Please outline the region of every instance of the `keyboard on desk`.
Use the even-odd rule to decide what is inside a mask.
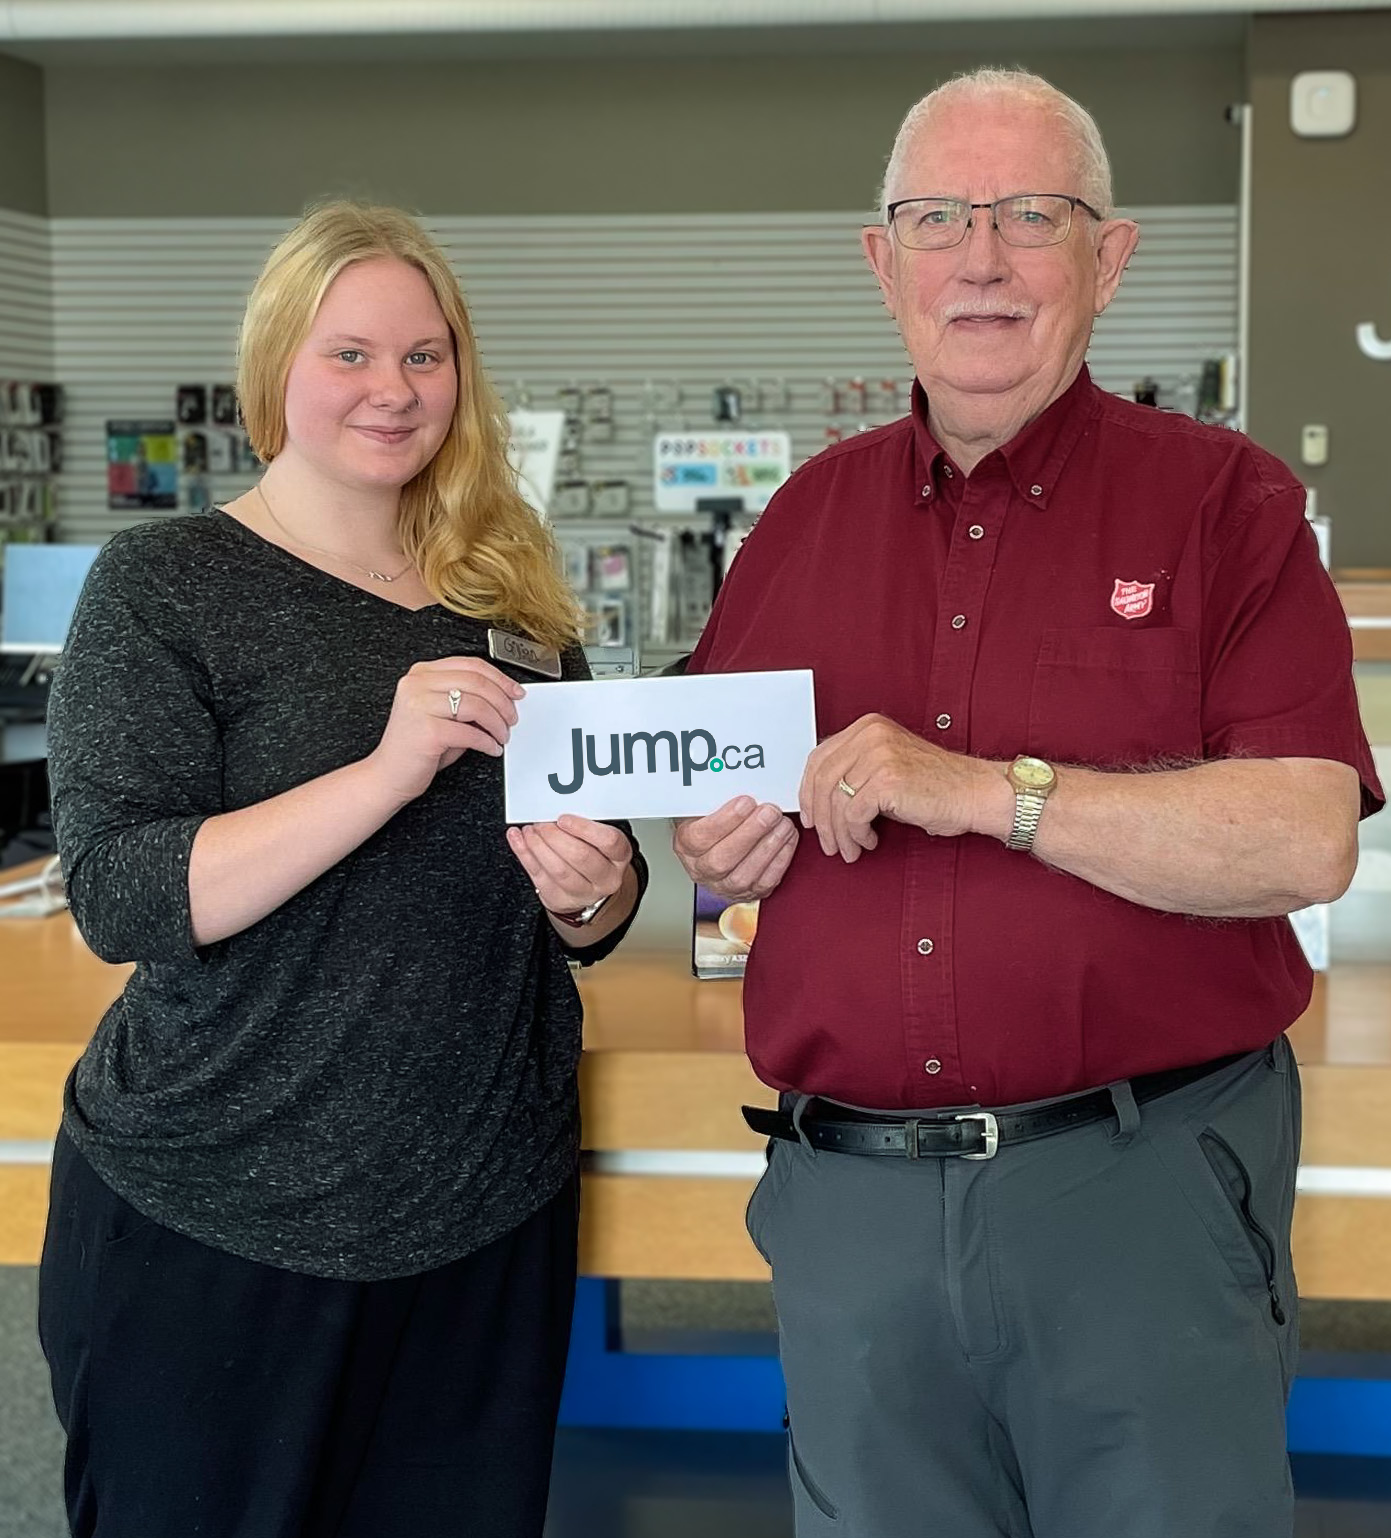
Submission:
[[[20,722],[42,720],[46,715],[50,682],[47,670],[41,670],[33,680],[25,681],[31,671],[33,659],[27,656],[0,656],[0,721]]]
[[[42,674],[43,683],[23,683],[23,677],[29,666],[29,658],[20,658],[16,667],[14,657],[0,657],[0,721],[42,721],[48,713],[48,674]]]

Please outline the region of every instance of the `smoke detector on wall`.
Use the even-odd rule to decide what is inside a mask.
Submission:
[[[1356,122],[1356,80],[1350,72],[1338,70],[1300,72],[1291,82],[1291,126],[1295,134],[1306,137],[1341,137],[1351,132]]]

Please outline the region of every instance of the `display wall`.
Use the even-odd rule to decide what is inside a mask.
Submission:
[[[836,213],[431,218],[469,294],[484,362],[511,405],[557,410],[568,387],[609,393],[611,430],[603,435],[583,427],[575,472],[584,483],[629,482],[633,515],[652,514],[652,439],[657,430],[700,434],[715,430],[713,391],[722,385],[740,392],[739,430],[790,429],[794,464],[827,446],[831,433],[847,436],[906,411],[911,370],[859,248],[857,215]],[[98,539],[143,516],[106,507],[106,420],[171,417],[179,384],[213,385],[231,378],[236,330],[254,276],[285,225],[285,220],[51,220],[56,375],[67,389],[66,468],[60,484],[63,538]],[[1116,301],[1098,325],[1090,359],[1102,387],[1126,393],[1143,374],[1171,383],[1236,343],[1236,210],[1218,206],[1138,209],[1142,243]],[[212,477],[208,488],[219,500],[246,488],[252,472]]]
[[[909,372],[855,239],[903,108],[940,79],[987,61],[1033,66],[1094,109],[1114,154],[1118,198],[1149,215],[1139,258],[1091,353],[1101,383],[1126,393],[1146,373],[1172,386],[1235,343],[1234,207],[1240,143],[1223,110],[1243,93],[1244,60],[1238,28],[1065,23],[1050,27],[913,28],[859,28],[828,43],[828,31],[706,37],[703,52],[681,39],[623,43],[611,57],[553,40],[517,57],[401,59],[407,39],[382,41],[376,62],[322,57],[303,40],[274,45],[275,61],[170,57],[170,45],[124,43],[46,61],[42,74],[53,286],[48,315],[56,374],[69,391],[60,537],[95,539],[140,516],[106,506],[107,420],[167,417],[178,384],[226,381],[241,302],[274,236],[306,201],[334,192],[381,198],[423,209],[454,244],[475,307],[486,362],[514,405],[554,406],[567,384],[611,390],[615,430],[608,444],[585,444],[577,474],[590,485],[629,480],[633,516],[650,514],[649,450],[654,429],[709,430],[711,390],[727,383],[744,392],[743,427],[789,427],[796,463],[835,438],[903,411]],[[252,471],[244,465],[181,485],[180,503],[236,495]],[[33,230],[0,230],[0,265],[35,261]],[[10,314],[32,353],[46,314],[35,302]],[[837,382],[839,405],[823,405],[828,380]]]
[[[1254,112],[1249,425],[1253,436],[1294,467],[1318,495],[1318,510],[1332,521],[1332,562],[1337,569],[1391,569],[1391,361],[1375,361],[1360,353],[1354,336],[1359,322],[1375,322],[1382,338],[1391,340],[1391,170],[1391,10],[1360,14],[1255,18],[1251,36],[1251,98]],[[1301,70],[1350,70],[1357,82],[1357,124],[1346,138],[1302,138],[1290,126],[1290,83]],[[1300,465],[1300,432],[1305,423],[1329,428],[1329,459],[1322,468]]]
[[[10,211],[0,207],[0,379],[49,380],[53,375],[53,317],[51,244],[49,221],[37,215]]]
[[[402,58],[408,40],[383,40],[378,60],[330,59],[333,47],[292,40],[262,59],[176,59],[158,45],[114,44],[33,64],[0,57],[0,110],[18,153],[0,156],[0,208],[49,209],[59,238],[57,318],[62,369],[93,416],[154,406],[180,372],[222,376],[237,309],[263,236],[316,196],[345,192],[500,223],[491,238],[505,254],[509,217],[529,221],[519,249],[533,250],[536,218],[634,219],[606,260],[618,292],[635,297],[647,217],[793,218],[833,214],[850,226],[869,202],[903,107],[943,77],[986,61],[1035,67],[1094,110],[1114,157],[1118,199],[1132,207],[1200,209],[1225,219],[1239,189],[1239,137],[1223,114],[1247,93],[1246,40],[1236,23],[1173,23],[1060,22],[1045,29],[1001,22],[990,26],[845,29],[841,48],[801,31],[704,52],[674,38],[644,54],[636,43],[560,57],[534,41],[527,56]],[[694,327],[707,374],[878,371],[901,356],[867,286],[856,295],[853,322],[840,297],[818,308],[814,272],[824,241],[819,228],[801,253],[786,229],[771,231],[757,280],[706,238],[692,245],[694,313],[683,299],[680,236],[668,225],[652,232],[663,268],[647,310],[632,317],[646,340],[599,346],[612,319],[602,294],[565,294],[563,241],[548,254],[554,269],[544,301],[511,286],[494,321],[490,272],[484,272],[480,319],[503,384],[530,370],[551,390],[560,376],[626,370],[618,385],[634,389],[663,363],[661,329],[669,316],[684,354],[662,370],[691,374],[684,334]],[[1179,374],[1230,343],[1230,277],[1220,253],[1170,291],[1160,312],[1135,312],[1155,355],[1126,346],[1108,384],[1125,389],[1135,368]],[[36,274],[44,231],[12,222],[0,235],[0,353],[44,361],[48,336]],[[100,444],[79,432],[66,499],[75,529],[94,533],[100,522]],[[756,306],[779,305],[777,263],[786,260],[802,285],[772,326],[789,324],[801,350],[791,355],[749,326]],[[1266,398],[1282,367],[1257,360],[1253,428],[1283,454],[1294,451]],[[209,264],[216,277],[208,308],[178,298],[186,263]],[[1266,312],[1280,321],[1301,302],[1296,287],[1257,301],[1257,338]],[[843,296],[863,275],[848,240],[828,292]],[[1300,17],[1257,23],[1260,38],[1308,39]],[[796,448],[812,453],[824,423],[807,407]],[[1124,297],[1134,300],[1155,245],[1152,231]],[[1353,18],[1369,37],[1385,33],[1387,17]],[[235,220],[226,251],[217,250],[216,220]],[[1123,309],[1103,324],[1102,340],[1115,335]]]

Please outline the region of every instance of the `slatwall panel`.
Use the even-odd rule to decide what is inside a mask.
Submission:
[[[831,422],[847,434],[888,414],[872,387],[891,378],[904,401],[910,370],[858,249],[856,214],[621,217],[439,218],[430,222],[458,268],[472,305],[485,362],[511,402],[546,407],[565,384],[607,384],[613,391],[617,430],[613,442],[584,450],[580,471],[586,479],[626,478],[634,482],[634,515],[650,516],[650,440],[655,429],[709,428],[711,390],[728,382],[774,399],[787,386],[788,408],[749,411],[747,425],[790,427],[798,459],[823,448]],[[229,379],[235,330],[249,285],[283,225],[277,220],[53,220],[52,227],[56,376],[69,390],[62,533],[71,540],[98,539],[133,519],[104,506],[104,424],[107,417],[171,416],[176,385]],[[1236,335],[1236,213],[1229,207],[1136,209],[1146,234],[1118,299],[1098,326],[1091,362],[1103,387],[1124,392],[1145,373],[1168,383],[1195,373],[1202,359],[1233,348]],[[825,410],[825,381],[858,377],[872,385],[866,412]],[[649,384],[679,384],[680,405],[657,416]],[[222,477],[211,488],[220,499],[243,489],[247,478]]]
[[[1098,382],[1106,389],[1128,394],[1137,380],[1148,374],[1170,388],[1183,379],[1195,380],[1202,360],[1238,349],[1238,210],[1233,206],[1151,208],[1127,211],[1141,223],[1141,241],[1113,304],[1097,323],[1088,361]]]
[[[50,381],[53,377],[51,262],[49,220],[0,208],[0,379],[16,379],[34,382]]]

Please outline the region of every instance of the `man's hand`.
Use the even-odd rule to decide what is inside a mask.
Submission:
[[[795,824],[774,805],[757,803],[750,797],[741,795],[707,816],[677,821],[673,836],[673,851],[692,880],[729,901],[746,901],[764,898],[778,886],[790,864],[799,836]]]
[[[824,854],[839,854],[849,864],[877,846],[876,818],[886,817],[943,837],[985,830],[1014,798],[1002,773],[987,761],[950,753],[914,735],[889,718],[869,714],[820,744],[808,759],[799,793],[802,824],[816,830]],[[993,802],[996,817],[986,815]],[[853,788],[853,796],[841,784]]]

